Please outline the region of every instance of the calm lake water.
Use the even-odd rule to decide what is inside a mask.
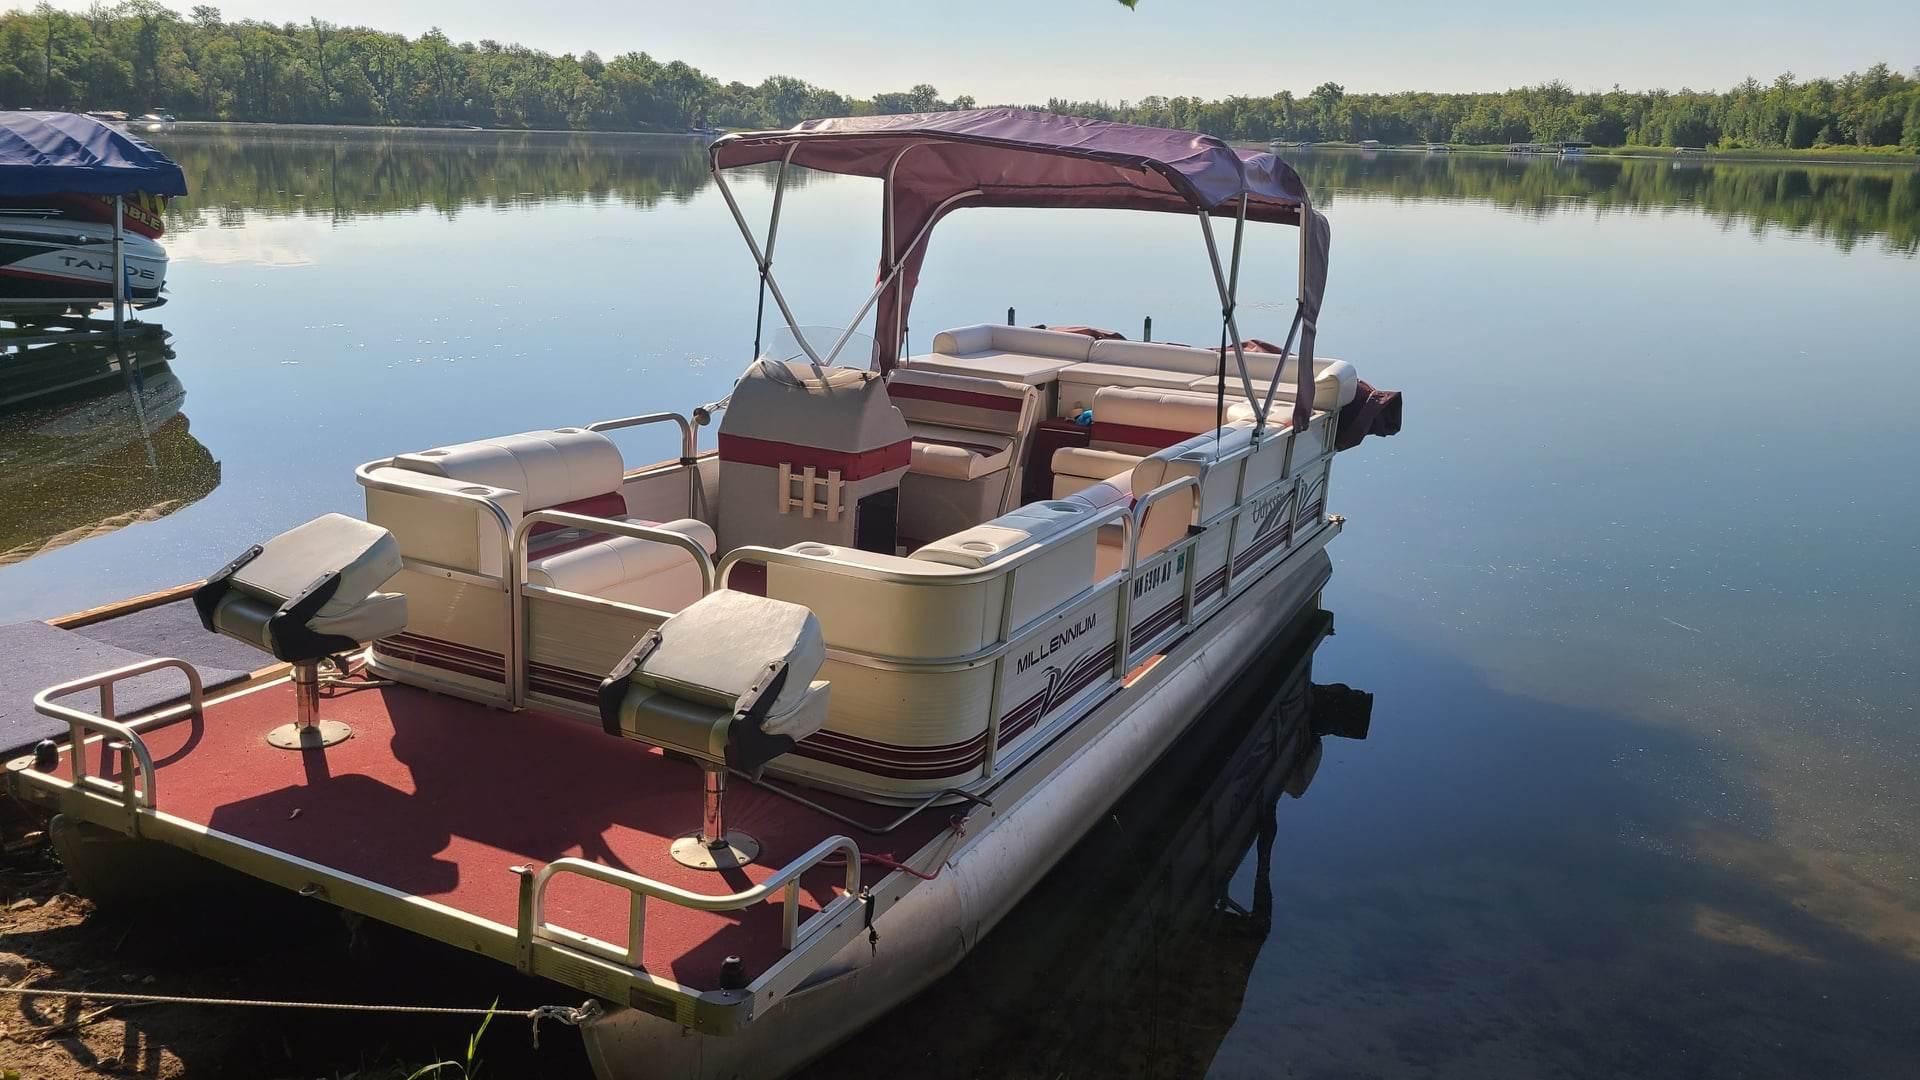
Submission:
[[[951,983],[822,1067],[823,1074],[884,1061],[929,1076],[1910,1076],[1920,1071],[1920,589],[1920,343],[1920,169],[1310,152],[1296,160],[1335,230],[1320,349],[1407,396],[1407,431],[1342,457],[1331,508],[1349,517],[1325,600],[1338,628],[1314,658],[1314,677],[1377,693],[1370,740],[1329,743],[1307,797],[1285,800],[1221,886],[1153,890],[1181,865],[1126,847],[1139,872],[1051,900],[1088,923],[1126,914],[1136,946],[1048,979],[983,955]],[[721,396],[751,352],[754,268],[695,148],[653,138],[183,130],[156,139],[185,166],[194,195],[172,212],[170,303],[150,316],[170,334],[171,371],[149,370],[139,413],[119,395],[0,423],[0,618],[43,617],[194,579],[251,543],[325,510],[359,510],[357,462],[460,439],[691,405]],[[1003,317],[1137,329],[1150,314],[1157,339],[1214,341],[1218,309],[1195,223],[1173,216],[967,210],[934,234],[911,334]],[[818,176],[788,193],[777,268],[802,320],[834,324],[865,299],[878,245],[877,183]],[[1251,230],[1240,323],[1248,336],[1281,337],[1291,312],[1293,236],[1279,228]],[[629,461],[667,456],[665,438],[627,433]],[[1206,913],[1265,908],[1255,934]],[[763,220],[771,189],[749,180],[743,200]],[[1051,935],[1044,911],[1008,932]]]

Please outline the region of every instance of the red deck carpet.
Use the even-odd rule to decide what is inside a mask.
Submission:
[[[580,856],[701,893],[729,893],[762,879],[831,834],[849,834],[864,851],[904,860],[948,827],[951,810],[931,809],[886,837],[871,836],[737,780],[728,790],[729,825],[761,840],[764,852],[756,865],[724,875],[683,868],[668,855],[669,840],[698,826],[700,811],[700,770],[643,745],[607,735],[591,723],[537,712],[510,713],[410,688],[335,691],[323,703],[321,716],[351,724],[355,737],[325,750],[293,752],[271,748],[262,736],[294,715],[291,690],[282,684],[211,706],[204,723],[183,722],[146,735],[157,765],[156,804],[160,811],[512,927],[516,920],[517,880],[508,867]],[[738,913],[701,913],[655,899],[647,903],[645,968],[698,988],[712,988],[724,957],[738,954],[755,976],[780,957],[780,906],[764,903]],[[569,876],[555,881],[549,893],[547,921],[624,946],[626,892]],[[802,919],[831,897],[842,871],[818,869],[805,878]],[[861,820],[888,821],[897,810],[822,798]],[[864,880],[874,882],[886,871],[868,866]]]

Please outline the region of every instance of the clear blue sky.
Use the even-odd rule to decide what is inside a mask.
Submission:
[[[436,24],[457,41],[491,38],[555,52],[595,50],[605,58],[631,49],[689,62],[724,80],[754,81],[777,72],[860,96],[928,81],[947,97],[970,92],[983,103],[1068,98],[1136,99],[1152,93],[1216,96],[1305,90],[1330,79],[1352,90],[1491,90],[1561,78],[1578,89],[1723,88],[1747,77],[1838,75],[1883,60],[1902,71],[1920,63],[1920,0],[1852,0],[1827,6],[1766,0],[1634,0],[1576,5],[1547,0],[1359,0],[1282,4],[1264,0],[1142,0],[1134,12],[1107,0],[592,0],[231,0],[218,4],[227,17],[283,21],[317,14],[339,23],[416,34]],[[56,0],[62,7],[83,8],[87,0]],[[193,0],[169,3],[184,11]]]

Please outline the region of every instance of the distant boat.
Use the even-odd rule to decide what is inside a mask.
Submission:
[[[1560,152],[1563,156],[1584,154],[1593,144],[1587,142],[1570,141],[1560,144]]]
[[[1381,148],[1381,141],[1374,139],[1365,139],[1360,141],[1360,148],[1367,150],[1377,150]]]
[[[1431,154],[1436,153],[1450,153],[1451,149],[1450,145],[1443,143],[1428,143],[1426,146],[1426,151]]]
[[[22,314],[86,310],[115,300],[115,205],[121,205],[121,244],[126,300],[138,305],[158,302],[167,267],[167,255],[156,239],[164,233],[164,199],[186,193],[184,175],[173,161],[143,141],[94,117],[63,112],[0,112],[0,310],[10,319]]]
[[[149,112],[133,120],[130,125],[135,129],[149,133],[162,132],[171,130],[176,123],[176,119],[173,115],[163,112]]]
[[[1694,155],[1705,154],[1706,151],[1704,147],[1681,146],[1673,148],[1676,155]]]
[[[1506,152],[1516,154],[1545,154],[1558,152],[1558,147],[1552,144],[1530,143],[1511,143],[1506,148]]]

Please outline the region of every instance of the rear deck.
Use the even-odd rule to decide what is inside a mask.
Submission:
[[[294,752],[271,747],[263,735],[294,714],[293,691],[284,680],[207,703],[205,714],[139,733],[154,762],[153,803],[157,813],[410,897],[418,897],[514,933],[522,878],[511,869],[575,857],[701,894],[728,894],[759,884],[830,836],[850,836],[865,855],[906,863],[952,827],[953,809],[928,808],[884,836],[868,833],[749,783],[728,790],[729,825],[759,838],[764,852],[753,866],[725,873],[688,869],[669,857],[669,841],[699,824],[701,775],[699,767],[576,720],[531,710],[513,713],[406,686],[334,689],[323,703],[322,716],[352,725],[354,737],[333,747]],[[778,892],[772,901],[729,912],[702,911],[659,900],[646,903],[643,969],[696,992],[716,988],[723,959],[738,955],[752,981],[785,955]],[[628,891],[615,885],[561,874],[546,892],[545,921],[625,949],[628,941]],[[800,877],[801,921],[841,893],[845,867],[823,863]],[[119,776],[113,753],[96,740],[89,745],[89,773]],[[818,801],[864,821],[881,809],[819,794]],[[882,863],[863,864],[861,882],[870,886],[891,871]],[[59,777],[71,780],[70,760],[63,758]]]

